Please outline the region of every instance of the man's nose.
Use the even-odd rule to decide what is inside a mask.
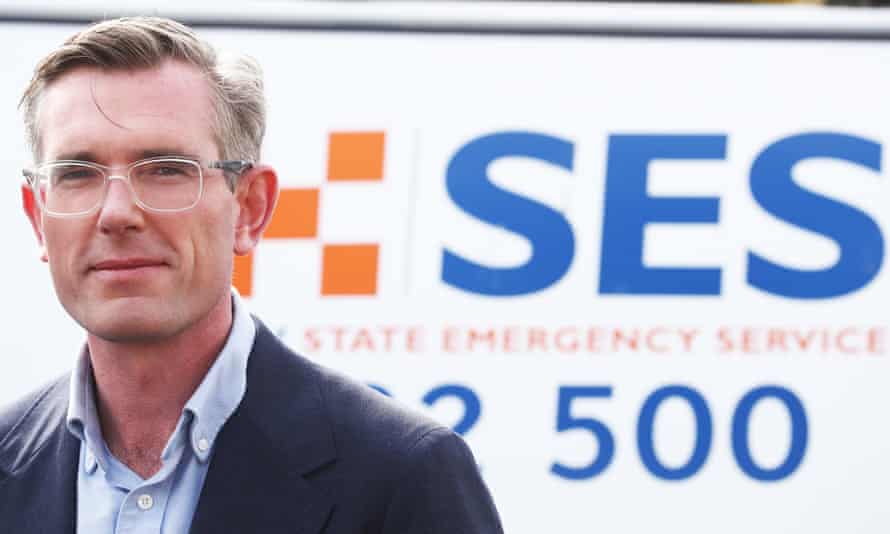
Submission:
[[[125,178],[120,176],[109,176],[105,194],[100,207],[98,225],[103,232],[120,232],[130,229],[136,229],[142,226],[144,212],[136,203],[131,190]]]

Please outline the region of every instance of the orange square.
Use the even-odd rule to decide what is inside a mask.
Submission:
[[[262,236],[268,238],[309,238],[317,236],[318,219],[319,189],[281,189],[278,202],[269,225]]]
[[[327,245],[323,246],[321,295],[376,295],[377,285],[378,257],[379,246],[375,244],[355,244],[351,245]]]
[[[246,297],[252,295],[253,267],[253,253],[247,255],[234,257],[233,278],[233,285],[241,295]]]
[[[383,179],[385,132],[334,132],[329,135],[328,173],[328,181],[374,181]]]

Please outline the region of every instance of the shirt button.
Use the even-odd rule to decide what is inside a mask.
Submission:
[[[209,441],[205,438],[200,438],[197,443],[197,447],[200,452],[205,452],[209,449],[210,445]]]
[[[97,461],[96,457],[91,451],[87,451],[85,458],[85,467],[88,472],[92,472],[92,470],[96,467]]]
[[[147,494],[143,494],[138,497],[137,502],[138,507],[142,510],[146,511],[152,508],[153,504],[153,498]]]

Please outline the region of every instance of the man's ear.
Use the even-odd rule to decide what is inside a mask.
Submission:
[[[40,252],[40,260],[47,263],[48,258],[42,231],[43,224],[41,211],[34,196],[33,189],[26,183],[21,186],[23,208],[27,217],[29,219],[38,241]]]
[[[236,187],[235,196],[239,209],[235,230],[234,251],[236,255],[245,255],[250,253],[259,241],[263,232],[270,222],[277,201],[279,189],[277,175],[273,168],[267,165],[257,165],[245,172],[240,178]]]

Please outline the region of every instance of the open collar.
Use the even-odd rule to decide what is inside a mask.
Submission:
[[[161,457],[170,457],[173,451],[185,441],[199,461],[206,462],[211,454],[213,445],[220,430],[242,400],[246,386],[246,375],[247,363],[256,332],[256,327],[237,291],[233,287],[231,291],[233,318],[229,334],[223,347],[204,377],[183,408],[181,418]],[[103,439],[96,405],[94,381],[88,348],[85,344],[79,356],[70,380],[68,409],[66,419],[68,430],[86,446],[87,452],[84,467],[88,473],[92,473],[98,465],[106,473],[109,468],[109,453]]]

